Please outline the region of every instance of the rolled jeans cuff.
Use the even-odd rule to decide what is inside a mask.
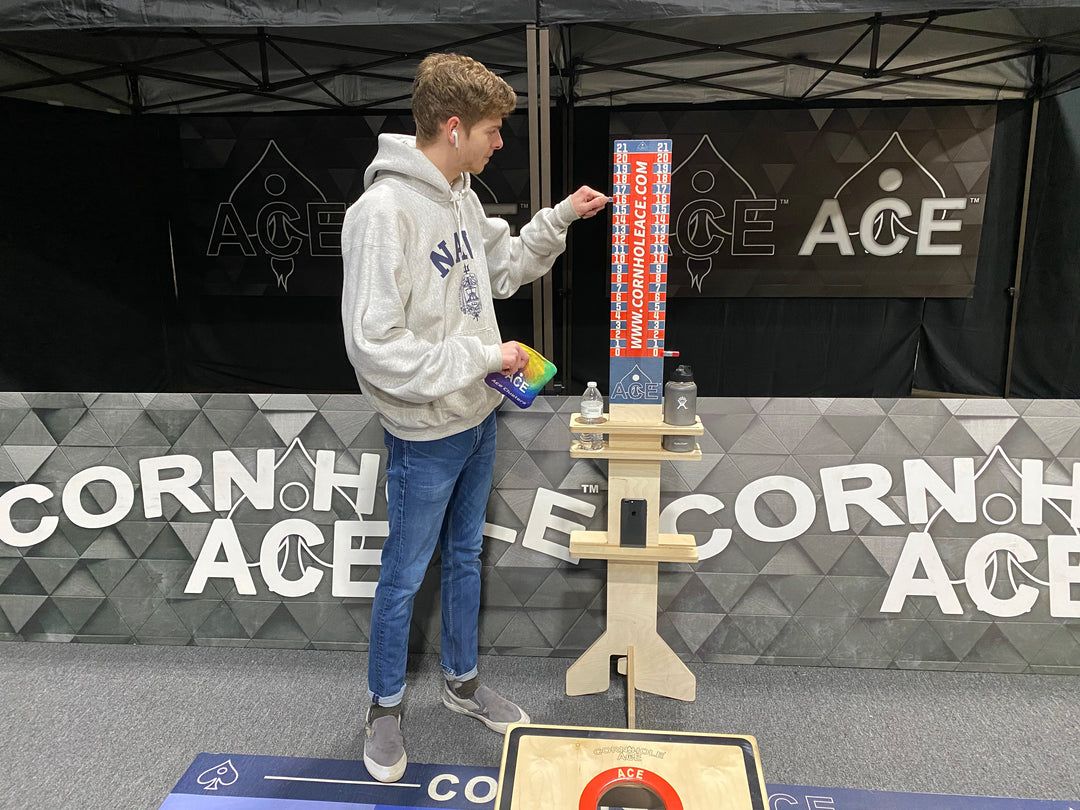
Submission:
[[[474,667],[466,673],[461,675],[456,675],[446,668],[442,667],[445,676],[447,681],[457,683],[462,683],[472,679],[478,675],[478,667]]]
[[[370,701],[374,704],[383,707],[391,707],[399,705],[402,701],[405,690],[404,686],[393,695],[382,697],[377,697],[369,688],[368,693]]]

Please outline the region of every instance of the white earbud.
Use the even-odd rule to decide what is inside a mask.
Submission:
[[[451,133],[452,138],[454,142],[455,148],[458,148],[459,146],[458,134],[455,128]]]

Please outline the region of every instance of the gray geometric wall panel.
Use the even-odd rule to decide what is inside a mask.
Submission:
[[[1080,465],[1080,403],[1071,401],[718,398],[700,400],[702,461],[662,463],[661,528],[695,535],[700,562],[661,565],[657,627],[667,642],[686,661],[1080,674]],[[301,395],[0,393],[0,639],[366,650],[379,549],[385,532],[385,452],[379,420],[361,396]],[[484,653],[576,657],[598,638],[605,624],[605,563],[569,558],[568,531],[605,528],[606,462],[570,458],[568,423],[576,400],[541,397],[525,412],[508,406],[500,412],[495,481],[487,516],[480,641]],[[416,603],[413,648],[436,652],[439,641],[438,571],[432,570]]]

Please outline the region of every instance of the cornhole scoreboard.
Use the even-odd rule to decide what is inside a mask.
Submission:
[[[618,141],[614,145],[612,212],[611,314],[609,378],[611,384],[610,403],[659,404],[662,396],[669,218],[670,208],[672,142],[668,140]]]
[[[663,435],[702,435],[701,422],[680,428],[662,423],[663,369],[672,148],[671,140],[617,140],[613,150],[611,310],[609,369],[609,412],[603,425],[583,425],[577,413],[571,417],[570,433],[604,432],[609,437],[605,449],[583,449],[579,441],[571,444],[571,457],[608,460],[608,530],[571,532],[570,552],[573,557],[608,560],[607,630],[567,671],[567,695],[604,692],[610,685],[611,656],[617,656],[619,672],[628,676],[628,712],[630,728],[634,726],[634,689],[684,700],[694,700],[696,679],[656,631],[658,562],[697,562],[697,549],[693,535],[659,534],[659,482],[662,461],[701,459],[700,448],[678,454],[662,449]]]

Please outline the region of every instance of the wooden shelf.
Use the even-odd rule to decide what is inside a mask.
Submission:
[[[603,559],[623,561],[658,562],[676,562],[693,563],[698,561],[698,553],[695,539],[692,535],[680,534],[659,534],[659,545],[640,547],[626,547],[610,542],[606,531],[573,531],[570,537],[570,555],[582,559]]]
[[[666,435],[704,435],[704,428],[699,417],[695,416],[695,424],[683,426],[672,425],[662,422],[634,422],[610,420],[605,413],[606,422],[598,424],[588,424],[580,422],[580,413],[572,413],[569,428],[570,433],[595,433],[618,434],[625,433],[629,434],[661,436]]]
[[[661,461],[689,461],[702,459],[702,453],[699,445],[695,445],[695,450],[686,452],[677,452],[660,449],[651,450],[635,449],[613,449],[609,447],[599,450],[590,450],[582,449],[579,440],[572,440],[570,448],[570,455],[574,458],[584,458],[622,460]]]

